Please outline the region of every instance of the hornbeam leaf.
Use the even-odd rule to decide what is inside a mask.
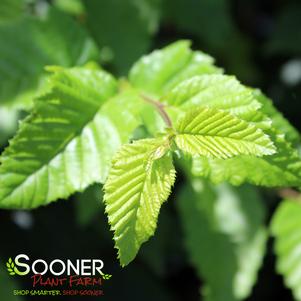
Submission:
[[[196,176],[201,176],[209,178],[215,184],[227,181],[234,185],[240,185],[245,182],[270,187],[288,186],[301,187],[301,161],[297,150],[293,149],[290,144],[280,136],[274,135],[272,137],[278,152],[270,156],[259,157],[247,156],[239,156],[225,160],[200,157],[193,158],[192,165],[192,173]]]
[[[103,182],[106,178],[112,156],[122,143],[127,142],[132,132],[140,122],[134,117],[138,107],[135,97],[131,92],[115,96],[117,89],[117,83],[110,75],[102,71],[83,68],[64,69],[51,67],[57,72],[51,78],[51,87],[48,93],[36,100],[33,112],[21,125],[17,134],[10,142],[9,147],[2,153],[0,171],[0,208],[32,208],[46,204],[59,198],[65,198],[75,191],[81,191],[94,182]],[[120,120],[121,113],[124,119]]]
[[[211,57],[206,55],[199,51],[193,52],[189,47],[191,42],[187,41],[179,41],[165,47],[161,50],[157,50],[146,56],[144,56],[136,62],[130,71],[129,78],[134,87],[138,88],[144,91],[145,93],[159,97],[164,93],[182,81],[196,75],[212,73],[219,73],[222,71],[213,65],[214,61]]]
[[[208,74],[204,75],[196,76],[182,82],[174,88],[161,99],[169,105],[177,107],[182,110],[186,110],[194,106],[209,106],[229,112],[247,121],[253,121],[256,116],[261,105],[255,98],[252,90],[241,85],[235,77],[219,74]]]
[[[160,208],[163,202],[167,200],[175,180],[175,171],[170,154],[164,140],[159,139],[146,139],[135,141],[134,143],[124,145],[114,158],[109,175],[104,187],[105,191],[105,196],[106,210],[111,228],[114,232],[114,238],[120,261],[122,266],[126,265],[134,259],[142,243],[148,240],[153,235],[155,230]]]
[[[261,91],[257,90],[252,91],[255,98],[261,103],[262,107],[260,111],[269,118],[272,122],[269,127],[263,126],[260,122],[260,115],[258,115],[259,119],[255,124],[271,137],[277,149],[277,153],[270,156],[265,156],[260,158],[249,156],[239,156],[225,160],[201,157],[194,157],[192,163],[192,173],[197,176],[201,176],[209,178],[215,184],[227,181],[234,185],[239,185],[245,182],[269,187],[288,186],[301,187],[301,161],[297,150],[294,149],[290,143],[296,144],[300,140],[300,136],[296,129],[291,125],[273,105],[270,99],[263,95]],[[284,137],[278,133],[285,133]]]
[[[229,113],[211,108],[199,107],[187,113],[179,122],[176,129],[177,133],[175,139],[177,146],[183,151],[193,155],[200,155],[213,158],[227,158],[242,154],[254,155],[257,156],[270,155],[275,153],[275,148],[271,140],[259,129],[253,125],[242,120]]]
[[[295,300],[301,300],[301,252],[300,254],[301,246],[301,206],[300,199],[288,199],[283,201],[277,210],[272,220],[271,229],[272,233],[275,238],[275,252],[277,256],[276,268],[279,273],[283,275],[286,286],[292,290]]]
[[[278,132],[281,133],[285,134],[285,139],[286,137],[287,141],[293,144],[296,144],[300,142],[300,135],[299,133],[282,114],[282,113],[277,110],[274,106],[272,100],[267,97],[259,90],[255,90],[254,89],[253,94],[257,101],[259,101],[262,105],[261,111],[271,119],[273,128],[277,129]]]

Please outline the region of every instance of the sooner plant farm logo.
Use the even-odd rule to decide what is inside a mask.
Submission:
[[[29,256],[25,254],[19,254],[13,259],[10,257],[6,263],[7,272],[12,276],[16,275],[21,276],[31,275],[32,286],[32,290],[14,290],[14,295],[65,295],[85,295],[98,296],[103,295],[103,291],[98,289],[103,285],[103,280],[109,280],[112,276],[103,272],[104,264],[102,260],[98,259],[78,259],[74,260],[66,259],[67,260],[56,259],[49,261],[49,262],[43,259],[30,260]],[[41,290],[37,290],[37,287],[44,288]],[[99,288],[95,291],[95,287]],[[52,290],[46,290],[50,288]]]

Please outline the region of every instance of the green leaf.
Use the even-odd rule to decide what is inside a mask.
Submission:
[[[86,8],[87,16],[87,25],[99,47],[103,48],[103,52],[107,52],[111,53],[112,59],[112,63],[117,69],[117,73],[125,74],[128,70],[132,63],[148,50],[151,40],[151,36],[157,28],[158,20],[158,10],[159,2],[156,0],[141,0],[137,1],[133,0],[84,0],[83,2]]]
[[[171,157],[168,153],[168,141],[164,138],[156,139],[145,139],[136,141],[132,144],[125,144],[113,159],[112,167],[105,185],[105,196],[106,210],[111,228],[114,232],[114,238],[118,252],[119,259],[122,266],[126,265],[134,259],[142,243],[148,240],[155,232],[157,220],[162,203],[167,200],[172,186],[175,180],[175,172]]]
[[[18,105],[27,108],[32,102],[33,95],[39,94],[39,90],[43,85],[45,74],[43,69],[45,65],[58,65],[70,67],[71,66],[85,64],[88,60],[96,58],[97,50],[91,39],[87,35],[83,28],[68,16],[54,9],[50,9],[45,19],[41,19],[27,17],[22,19],[16,23],[0,26],[0,104],[7,105]],[[26,60],[22,59],[26,56]]]
[[[267,232],[264,226],[264,210],[258,193],[252,188],[248,186],[243,186],[238,189],[224,184],[214,188],[206,183],[199,180],[192,180],[193,187],[186,185],[179,194],[177,204],[184,231],[186,247],[192,263],[195,267],[199,276],[205,283],[201,290],[205,301],[232,301],[245,299],[249,295],[256,280],[258,271],[264,255]]]
[[[227,181],[234,185],[238,185],[247,182],[257,185],[261,185],[270,187],[285,186],[293,186],[300,187],[301,183],[301,161],[297,150],[295,150],[289,142],[296,144],[300,141],[298,132],[282,115],[273,105],[271,101],[258,90],[252,90],[253,96],[261,103],[262,107],[258,115],[254,117],[255,124],[268,134],[276,146],[277,152],[273,155],[261,157],[241,156],[224,160],[211,158],[199,157],[193,158],[192,167],[193,175],[207,177],[214,183],[219,183]],[[262,123],[266,115],[273,122],[270,125]],[[286,139],[285,140],[282,133],[284,133]]]
[[[182,81],[196,75],[212,73],[219,73],[222,71],[213,65],[214,60],[209,56],[198,51],[194,52],[190,49],[190,41],[179,41],[169,45],[161,50],[157,50],[146,56],[144,56],[136,62],[130,71],[129,78],[134,87],[138,88],[144,91],[145,93],[159,97]]]
[[[283,275],[285,283],[288,288],[292,289],[295,300],[301,300],[301,284],[300,286],[301,272],[300,252],[301,244],[301,208],[300,199],[288,199],[281,203],[273,217],[271,228],[272,233],[275,238],[275,250],[277,257],[277,271]]]
[[[163,101],[170,105],[180,108],[182,110],[186,110],[194,106],[208,106],[226,111],[235,115],[245,120],[250,121],[254,120],[258,110],[262,106],[255,98],[251,89],[247,88],[240,84],[236,77],[218,74],[206,75],[196,76],[182,82],[163,97]]]
[[[253,125],[242,120],[224,111],[220,111],[212,108],[202,107],[193,109],[189,112],[179,121],[176,129],[177,133],[175,139],[177,146],[183,151],[193,155],[200,155],[215,158],[227,158],[242,154],[248,154],[258,156],[275,154],[275,148],[271,140],[259,129]]]
[[[163,10],[162,14],[164,15],[166,24],[175,24],[178,32],[188,34],[193,37],[194,41],[200,45],[215,57],[222,58],[222,63],[226,68],[228,73],[235,74],[244,81],[249,82],[255,82],[260,75],[257,69],[259,64],[254,64],[252,57],[252,45],[249,37],[243,34],[235,22],[232,14],[231,3],[226,0],[170,0],[165,0],[163,3]]]
[[[287,119],[285,119],[281,112],[278,111],[274,106],[272,100],[268,98],[259,90],[254,90],[253,93],[254,96],[262,105],[261,111],[266,115],[272,120],[272,125],[279,133],[284,134],[287,141],[293,143],[291,144],[296,144],[300,142],[300,135],[298,131],[293,127]]]
[[[245,182],[269,187],[290,186],[301,187],[301,161],[298,152],[280,136],[273,135],[273,140],[278,152],[274,155],[261,157],[241,156],[225,160],[217,159],[212,159],[201,157],[193,158],[192,169],[192,173],[197,176],[207,177],[214,183],[219,183],[227,181],[234,185],[240,185]]]
[[[218,74],[206,74],[199,76],[195,76],[184,81],[179,84],[161,98],[162,102],[166,103],[166,109],[173,121],[177,121],[180,117],[192,107],[199,106],[207,106],[226,111],[246,121],[251,122],[262,129],[269,129],[271,125],[271,121],[260,109],[262,106],[261,101],[257,100],[255,95],[252,89],[244,87],[235,77]]]
[[[139,123],[134,114],[140,108],[137,104],[137,97],[131,91],[115,96],[117,89],[116,81],[109,75],[102,71],[83,68],[64,69],[55,67],[56,72],[51,79],[51,88],[49,92],[37,100],[33,112],[21,125],[19,131],[1,157],[0,176],[0,208],[33,208],[61,198],[65,198],[75,191],[81,191],[94,182],[103,182],[107,175],[112,156],[122,143],[127,142],[132,132]]]

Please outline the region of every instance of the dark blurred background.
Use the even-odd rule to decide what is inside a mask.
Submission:
[[[244,84],[260,88],[272,99],[277,108],[300,130],[301,126],[300,112],[301,80],[301,0],[243,0],[239,1],[217,0],[152,0],[148,1],[122,0],[84,0],[82,1],[47,1],[71,16],[89,31],[101,49],[100,61],[105,68],[118,75],[125,75],[133,62],[143,54],[179,39],[189,39],[193,41],[192,47],[203,51],[216,58],[216,64],[224,68],[227,74],[235,74]],[[130,265],[123,269],[119,266],[103,207],[99,202],[102,187],[91,187],[86,192],[32,211],[0,211],[0,227],[1,231],[0,258],[6,259],[20,253],[27,253],[33,258],[102,258],[105,263],[105,270],[114,276],[104,284],[105,300],[176,300],[200,300],[199,291],[201,284],[194,269],[190,264],[183,246],[183,237],[180,222],[173,204],[173,196],[182,184],[180,179],[177,186],[167,205],[163,206],[155,236],[143,246],[137,258]],[[272,241],[269,241],[267,253],[256,284],[248,300],[279,300],[288,301],[293,300],[290,292],[284,287],[282,278],[275,273],[275,260],[272,249]],[[0,284],[1,292],[0,299],[4,301],[14,297],[2,293],[12,288],[28,288],[28,280],[15,277],[12,284],[3,278]],[[279,200],[273,194],[266,192],[266,201],[268,209],[268,222]],[[136,10],[139,5],[144,6],[140,9],[145,15],[143,19],[136,20]],[[14,125],[12,129],[8,136],[13,135]],[[2,149],[8,144],[3,141]],[[29,5],[34,5],[35,1],[30,1]],[[39,5],[44,6],[43,1],[39,1]]]

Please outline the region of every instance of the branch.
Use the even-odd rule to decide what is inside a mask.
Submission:
[[[161,103],[150,98],[149,97],[142,94],[141,93],[142,98],[147,102],[154,106],[157,110],[166,124],[167,126],[167,127],[171,128],[173,127],[172,122],[170,118],[164,108],[165,108],[165,105]]]
[[[291,188],[285,188],[278,190],[278,194],[281,198],[288,199],[296,199],[300,198],[301,195],[300,192]]]

